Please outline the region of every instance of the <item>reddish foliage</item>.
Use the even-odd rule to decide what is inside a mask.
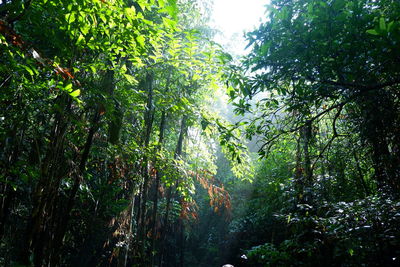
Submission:
[[[40,65],[49,67],[54,69],[55,73],[61,76],[65,79],[71,79],[74,84],[75,85],[80,87],[81,85],[79,81],[75,79],[75,78],[71,73],[69,69],[61,67],[53,62],[52,60],[43,57],[38,53],[36,49],[32,48],[28,49],[28,44],[23,40],[21,36],[16,33],[10,26],[8,26],[6,22],[0,20],[0,32],[5,38],[9,42],[13,45],[18,47],[27,54],[36,60]]]
[[[229,219],[231,215],[231,205],[230,196],[224,187],[224,185],[213,176],[209,171],[205,170],[201,170],[196,173],[190,173],[195,176],[204,189],[206,189],[210,198],[210,206],[214,208],[214,212],[219,214],[223,213]]]
[[[0,33],[5,37],[7,41],[11,42],[12,45],[20,47],[22,49],[26,47],[26,43],[22,40],[21,36],[18,35],[13,29],[8,26],[7,25],[5,21],[0,20]]]
[[[191,218],[195,220],[199,219],[198,218],[198,214],[197,211],[198,207],[196,203],[197,202],[191,201],[193,202],[181,201],[181,209],[180,218],[183,219],[189,220]]]

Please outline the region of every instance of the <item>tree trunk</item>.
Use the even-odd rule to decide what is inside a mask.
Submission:
[[[161,176],[161,170],[157,168],[156,177],[154,195],[153,202],[152,223],[152,229],[151,234],[152,240],[150,249],[151,265],[152,266],[154,266],[154,259],[155,254],[154,252],[157,234],[156,232],[157,228],[156,226],[157,221],[158,199],[158,193],[160,184]],[[163,147],[162,146],[164,138],[164,134],[166,122],[166,115],[165,111],[162,111],[160,125],[158,145],[156,149],[159,150]],[[153,164],[155,165],[156,164],[156,160],[154,160]]]
[[[399,140],[399,135],[393,127],[396,123],[396,116],[397,110],[393,103],[393,99],[389,93],[385,91],[374,91],[360,99],[360,106],[363,113],[363,120],[361,126],[362,137],[370,144],[371,150],[371,156],[375,173],[375,178],[378,184],[379,189],[385,191],[390,192],[390,194],[399,196],[400,192],[400,173],[399,165],[400,161],[399,154],[395,151],[391,151],[390,147],[398,146],[390,140]]]
[[[43,262],[47,261],[50,254],[50,239],[53,234],[52,230],[51,221],[60,183],[62,178],[66,174],[65,167],[67,165],[64,161],[64,149],[65,137],[69,123],[69,119],[65,116],[70,112],[71,102],[71,97],[64,95],[60,97],[61,106],[65,106],[65,110],[56,114],[51,136],[50,140],[52,140],[48,147],[46,156],[41,166],[41,177],[36,187],[33,197],[33,209],[28,224],[25,243],[21,255],[20,259],[22,263],[29,263],[30,252],[32,249],[34,256],[34,262],[35,266],[41,266]]]
[[[159,266],[161,267],[163,262],[163,256],[165,252],[165,244],[168,228],[168,220],[170,209],[172,194],[172,187],[177,188],[179,181],[175,181],[177,182],[172,186],[168,187],[167,194],[166,207],[166,211],[163,222],[163,229],[160,243],[161,251],[160,250]],[[174,156],[174,159],[177,159],[182,156],[183,142],[186,132],[186,123],[187,117],[188,116],[184,115],[181,121],[180,133],[179,136]]]
[[[96,111],[93,120],[92,125],[89,131],[81,158],[78,171],[75,175],[75,180],[68,199],[65,210],[61,208],[63,207],[61,202],[59,206],[58,212],[63,211],[55,220],[55,226],[56,231],[52,240],[51,245],[53,251],[52,256],[50,261],[52,266],[58,265],[60,252],[62,245],[62,241],[64,237],[67,230],[68,223],[70,219],[70,214],[74,206],[75,198],[82,180],[86,165],[92,145],[94,135],[98,128],[98,124],[100,119],[100,115],[98,111]]]
[[[309,150],[312,134],[312,127],[311,122],[307,122],[301,130],[301,134],[300,135],[302,143],[302,146],[304,158],[304,173],[305,183],[306,183],[308,187],[312,186],[312,172],[310,155]]]
[[[358,173],[358,177],[359,181],[362,186],[363,187],[365,196],[369,196],[371,194],[369,189],[364,179],[364,177],[359,161],[359,159],[356,152],[354,148],[353,149],[353,156],[355,161],[356,167]]]
[[[146,230],[146,215],[147,211],[146,207],[149,181],[148,162],[149,161],[147,153],[147,149],[150,141],[152,127],[154,115],[153,98],[153,74],[147,72],[145,83],[146,88],[148,92],[145,117],[145,133],[143,141],[142,146],[144,150],[144,156],[142,162],[142,171],[143,183],[141,192],[140,209],[138,213],[138,237],[140,244],[140,256],[144,265],[146,261],[145,252]]]

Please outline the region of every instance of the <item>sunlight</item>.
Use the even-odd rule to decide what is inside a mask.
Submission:
[[[400,0],[332,0],[326,1],[304,0],[68,0],[0,0],[0,266],[134,266],[157,267],[188,266],[236,267],[243,266],[400,266],[400,49]]]
[[[265,7],[269,2],[269,0],[249,0],[245,1],[239,0],[214,0],[214,7],[213,9],[211,25],[221,31],[220,34],[215,35],[215,41],[227,48],[230,52],[237,55],[241,55],[245,54],[246,42],[244,36],[244,32],[253,30],[260,22],[265,20]]]

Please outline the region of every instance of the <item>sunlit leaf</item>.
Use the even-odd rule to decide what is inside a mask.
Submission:
[[[124,76],[130,84],[137,84],[138,82],[134,77],[128,74],[124,74]]]
[[[79,96],[81,92],[80,89],[78,89],[69,93],[72,97],[78,97]]]
[[[139,45],[143,48],[145,47],[145,38],[141,35],[140,35],[136,37],[136,40]]]

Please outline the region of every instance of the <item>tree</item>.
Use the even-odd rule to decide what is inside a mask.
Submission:
[[[309,125],[318,123],[324,117],[331,116],[332,140],[340,137],[336,124],[345,116],[346,120],[368,145],[373,163],[376,179],[380,188],[388,188],[394,195],[399,193],[398,161],[399,157],[397,146],[399,136],[393,125],[399,124],[398,92],[399,80],[398,51],[394,48],[399,40],[399,24],[398,17],[399,3],[395,1],[347,1],[337,0],[328,2],[322,1],[271,1],[268,20],[256,30],[248,34],[249,42],[254,48],[243,64],[246,70],[256,72],[253,76],[241,80],[233,75],[231,81],[233,85],[240,85],[240,89],[234,97],[240,93],[245,98],[251,98],[259,92],[265,92],[260,104],[263,108],[264,118],[256,117],[260,124],[255,125],[257,130],[266,134],[266,141],[262,153],[283,134],[298,131]],[[270,131],[265,126],[283,118],[287,121],[275,124]],[[239,102],[240,107],[246,109],[243,103]]]
[[[257,187],[248,203],[261,202],[260,206],[273,209],[257,215],[249,214],[250,222],[242,223],[244,230],[257,228],[249,232],[249,236],[259,235],[261,231],[258,225],[264,226],[275,219],[274,227],[279,222],[285,229],[279,239],[261,238],[257,244],[249,244],[246,253],[249,265],[286,266],[295,264],[308,266],[372,264],[394,266],[398,253],[394,240],[400,235],[396,228],[399,223],[397,216],[389,211],[397,210],[399,191],[398,163],[399,157],[397,148],[399,113],[398,51],[394,51],[399,39],[399,3],[395,1],[340,1],[310,1],[306,0],[286,1],[277,0],[268,5],[268,17],[260,27],[247,35],[252,50],[239,66],[233,66],[229,79],[228,93],[238,114],[247,115],[236,127],[244,126],[247,137],[261,139],[260,155],[267,160],[279,159],[278,153],[286,142],[290,144],[287,152],[292,161],[278,160],[292,171],[291,179],[276,178],[270,183],[261,187],[265,190],[262,195]],[[281,201],[280,205],[266,198],[275,194]],[[275,192],[270,186],[276,181],[282,181]],[[256,176],[256,182],[263,181],[263,177]],[[381,205],[382,210],[375,209]]]
[[[154,0],[126,1],[15,1],[0,2],[0,44],[2,52],[0,58],[0,88],[4,91],[0,98],[1,189],[0,232],[2,237],[0,262],[9,265],[15,262],[34,266],[83,265],[145,266],[154,263],[161,254],[160,227],[165,216],[165,228],[174,243],[185,234],[185,211],[191,207],[195,176],[188,161],[193,158],[185,147],[190,137],[189,132],[201,129],[201,121],[208,103],[207,97],[217,90],[224,62],[219,59],[222,54],[220,47],[208,39],[212,31],[207,28],[195,1]],[[168,249],[169,261],[175,261],[175,257]],[[161,192],[171,191],[168,197]],[[181,230],[175,230],[178,223]],[[184,216],[179,218],[181,209]],[[184,265],[184,257],[179,261]]]

